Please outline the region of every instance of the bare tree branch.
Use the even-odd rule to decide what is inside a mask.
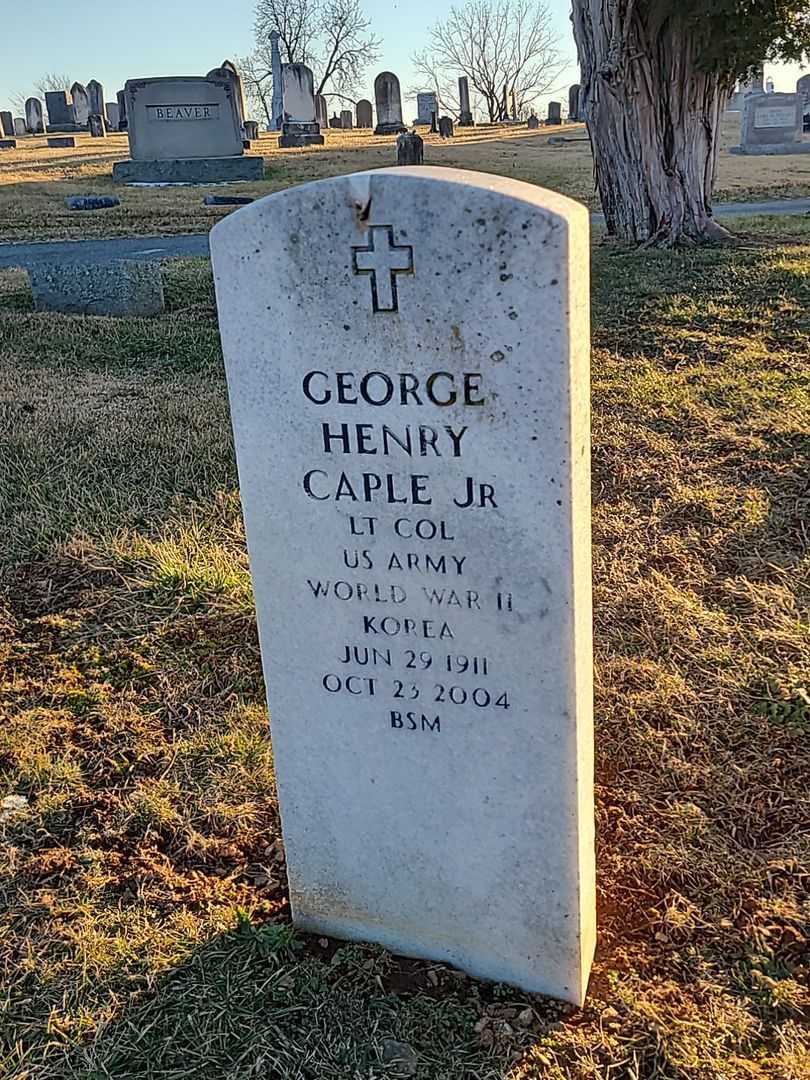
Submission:
[[[507,118],[512,92],[520,114],[554,86],[565,65],[547,6],[537,0],[469,0],[463,7],[453,6],[447,18],[432,28],[428,47],[411,58],[423,84],[419,89],[436,90],[445,108],[457,102],[453,87],[458,75],[466,75],[473,91],[482,103],[491,122]]]

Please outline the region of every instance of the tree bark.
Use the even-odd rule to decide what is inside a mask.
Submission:
[[[713,220],[711,206],[719,146],[720,122],[731,86],[732,76],[700,69],[698,44],[673,4],[632,0],[574,0],[572,17],[581,70],[581,101],[593,149],[596,181],[610,235],[643,244],[659,246],[709,242],[730,236]]]

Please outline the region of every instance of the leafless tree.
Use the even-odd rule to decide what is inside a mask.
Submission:
[[[253,99],[265,109],[264,100],[269,102],[271,74],[269,36],[274,29],[278,31],[282,63],[304,63],[314,69],[316,93],[346,101],[355,101],[361,94],[363,77],[368,67],[379,58],[381,41],[371,31],[371,23],[360,8],[360,0],[258,0],[255,19],[256,47],[247,65],[242,61],[242,71],[247,66],[252,69],[247,88]]]
[[[32,96],[44,99],[46,92],[62,90],[68,91],[73,82],[70,76],[53,72],[41,76],[34,84],[33,90],[29,93],[19,92],[10,98],[10,103],[14,111],[20,115],[24,115],[25,101]]]
[[[564,66],[558,38],[553,29],[549,8],[537,0],[469,0],[462,7],[452,7],[447,18],[433,26],[427,48],[412,57],[412,62],[426,89],[437,89],[441,100],[447,104],[455,101],[454,82],[459,75],[466,75],[473,91],[481,99],[491,122],[506,118],[509,113],[513,89],[519,113],[553,87]]]

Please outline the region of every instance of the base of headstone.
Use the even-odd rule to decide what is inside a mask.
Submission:
[[[120,260],[103,263],[89,264],[65,262],[57,264],[36,264],[28,271],[31,284],[35,310],[75,314],[142,317],[160,314],[164,311],[164,295],[159,263]]]
[[[264,173],[264,159],[259,156],[234,156],[236,157],[141,161],[129,160],[115,163],[112,170],[113,182],[127,184],[199,184],[253,180],[262,180]]]
[[[401,123],[381,123],[376,126],[374,130],[374,135],[380,135],[399,134],[408,131],[407,127]]]
[[[16,139],[0,139],[0,149],[14,149],[17,147],[17,143]]]
[[[74,137],[70,136],[61,136],[63,137],[48,138],[47,143],[48,147],[55,148],[68,148],[76,146],[76,141]]]
[[[320,131],[320,126],[317,122],[311,123],[296,123],[292,122],[283,124],[282,132],[278,142],[279,148],[289,148],[304,147],[312,145],[323,145],[325,140]],[[343,127],[342,119],[338,126]]]
[[[48,124],[48,133],[79,133],[87,129],[73,123],[67,124]]]
[[[471,113],[462,113],[458,122],[458,126],[463,127],[471,126],[475,126],[475,123]]]
[[[737,155],[750,156],[783,155],[805,154],[810,152],[810,142],[790,142],[788,143],[736,146],[730,148],[730,153]]]

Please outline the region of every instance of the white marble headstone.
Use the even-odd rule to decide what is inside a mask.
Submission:
[[[582,1002],[594,946],[589,433],[589,224],[585,207],[535,186],[459,170],[418,167],[374,171],[291,188],[241,209],[213,228],[211,247],[269,702],[294,918],[306,930],[381,943],[400,953],[443,960],[475,975]]]

